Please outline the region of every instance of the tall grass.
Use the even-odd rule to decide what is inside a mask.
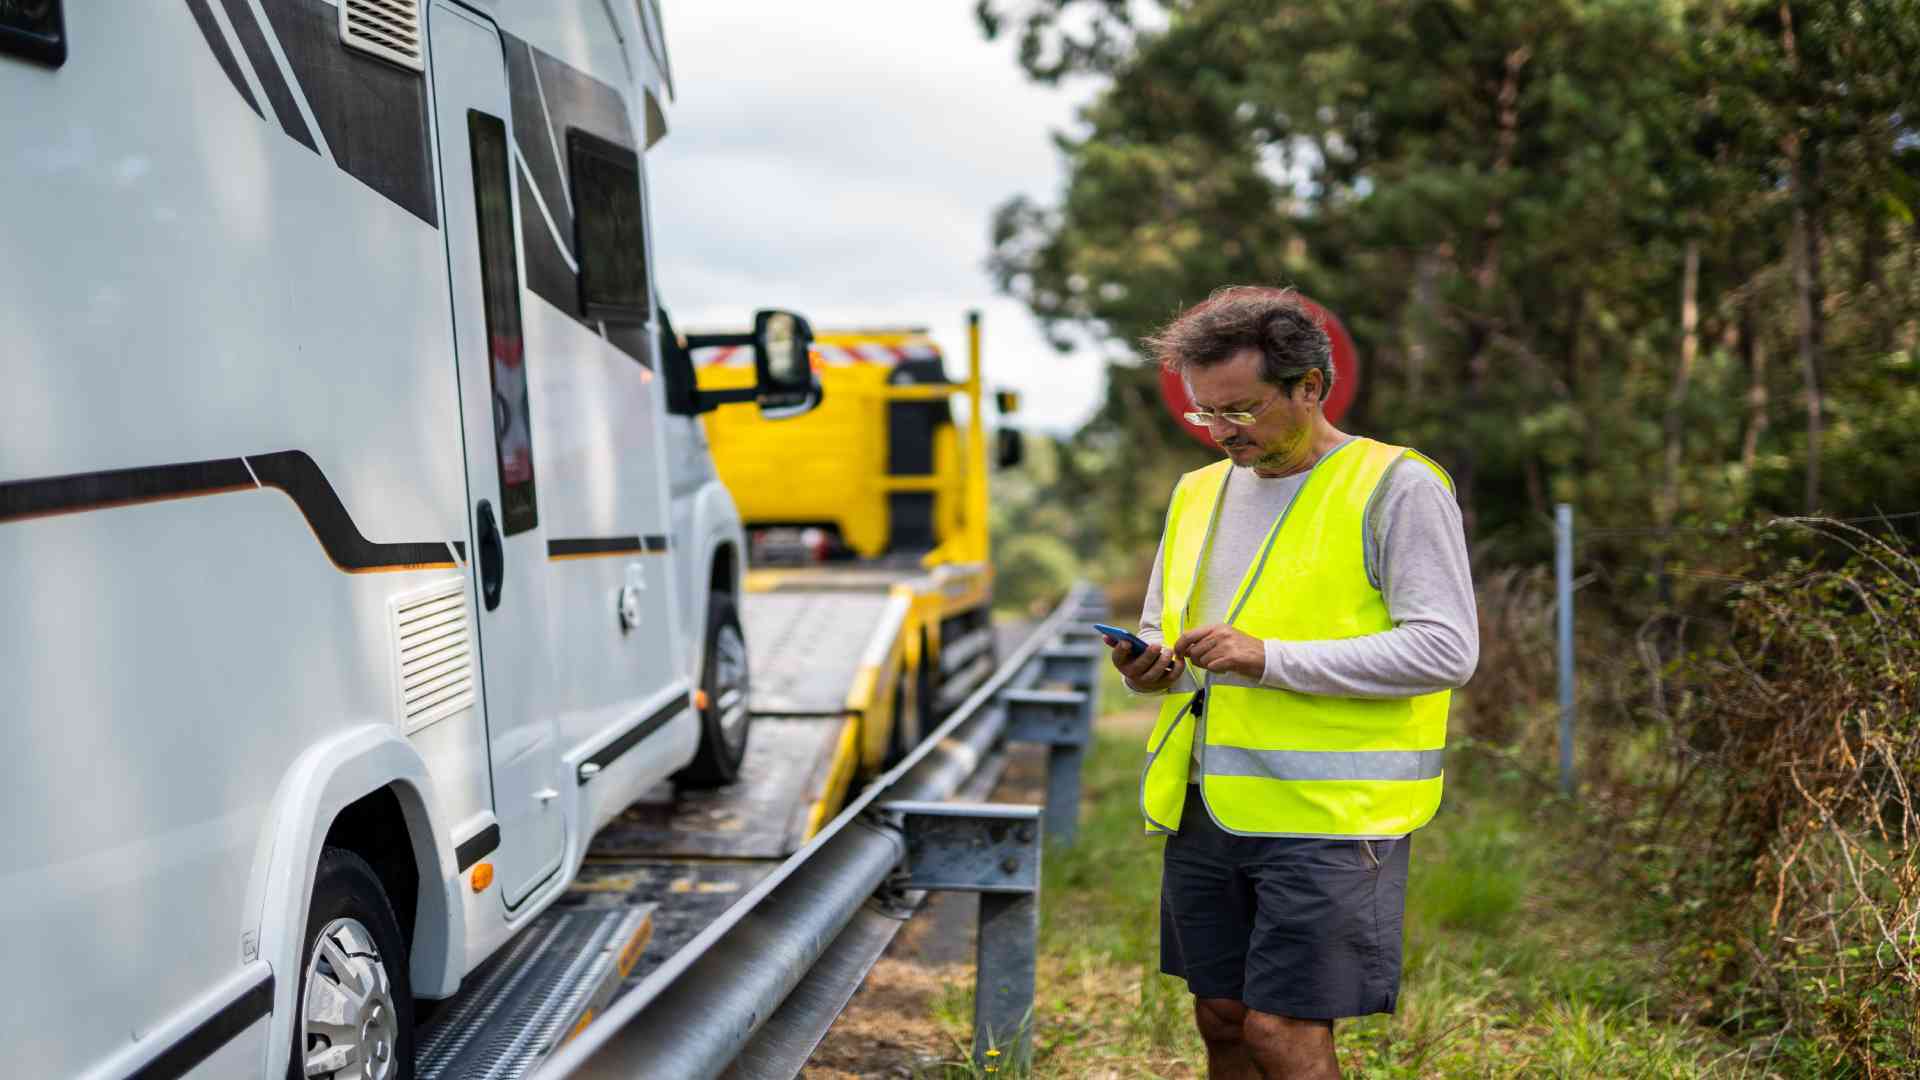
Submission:
[[[1735,1049],[1677,1014],[1657,953],[1639,935],[1653,923],[1637,914],[1645,902],[1624,881],[1591,871],[1564,807],[1541,801],[1496,760],[1476,757],[1455,766],[1450,756],[1449,793],[1439,818],[1413,839],[1403,991],[1397,1014],[1340,1024],[1337,1038],[1349,1077],[1624,1076],[1681,1077],[1740,1074]],[[1141,834],[1136,788],[1144,735],[1137,700],[1106,699],[1136,712],[1114,716],[1088,755],[1080,840],[1072,850],[1050,849],[1045,858],[1034,1077],[1177,1078],[1204,1076],[1204,1050],[1191,1020],[1191,998],[1181,981],[1158,974],[1158,898],[1161,841]],[[925,1074],[946,1077],[987,1075],[964,1064],[971,1014],[971,988],[956,985],[941,999],[936,1013],[953,1037],[952,1063]]]

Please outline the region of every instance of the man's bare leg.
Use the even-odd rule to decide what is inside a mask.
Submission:
[[[1242,1023],[1249,1012],[1240,1001],[1218,998],[1195,998],[1196,1024],[1207,1048],[1209,1080],[1263,1080],[1244,1043]]]
[[[1270,1080],[1339,1080],[1340,1070],[1334,1048],[1332,1021],[1287,1018],[1246,1008],[1240,1027],[1242,1045],[1259,1072],[1247,1074]]]

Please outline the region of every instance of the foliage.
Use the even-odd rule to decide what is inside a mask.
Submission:
[[[1173,432],[1132,344],[1183,306],[1225,283],[1295,283],[1340,313],[1360,342],[1366,373],[1352,428],[1428,449],[1455,472],[1480,552],[1497,563],[1540,558],[1549,503],[1569,499],[1599,521],[1689,523],[1762,512],[1920,508],[1920,474],[1900,467],[1903,436],[1920,410],[1920,132],[1920,5],[1910,0],[1543,0],[1531,4],[1410,0],[1355,5],[1328,0],[979,0],[985,30],[1019,36],[1021,63],[1038,80],[1093,79],[1100,87],[1075,134],[1059,138],[1068,178],[1057,202],[1009,201],[994,221],[994,272],[1064,342],[1088,337],[1114,356],[1108,398],[1072,447],[1081,460],[1061,475],[1066,494],[1098,519],[1101,546],[1145,548],[1160,529],[1155,494],[1207,456]]]
[[[1581,773],[1588,825],[1617,851],[1606,863],[1654,900],[1696,1001],[1686,1016],[1767,1046],[1762,1072],[1920,1075],[1915,784],[1920,782],[1920,648],[1911,537],[1919,530],[1920,480],[1907,455],[1920,412],[1920,0],[1380,0],[977,0],[984,32],[1018,37],[1021,63],[1037,81],[1095,83],[1077,130],[1059,138],[1067,180],[1053,201],[1011,200],[995,218],[993,272],[1063,345],[1090,341],[1112,359],[1101,410],[1061,450],[1049,501],[1074,508],[1063,527],[1083,572],[1119,582],[1141,574],[1175,476],[1210,459],[1169,424],[1134,342],[1224,283],[1294,283],[1339,313],[1359,342],[1365,373],[1348,429],[1421,447],[1454,473],[1481,581],[1482,662],[1454,724],[1531,795],[1552,791],[1552,606],[1544,577],[1552,503],[1574,502],[1580,525]],[[1452,934],[1517,933],[1496,881],[1448,888]],[[1555,1024],[1568,1073],[1624,1014],[1587,1012],[1570,1003]],[[1763,529],[1769,516],[1895,514],[1878,541],[1831,527]],[[1498,836],[1453,848],[1461,867],[1491,859]],[[1665,1070],[1613,1060],[1598,1072]]]
[[[1077,550],[1073,510],[1049,496],[1049,489],[1059,482],[1061,450],[1056,442],[1039,433],[1025,433],[1027,460],[1019,469],[998,472],[993,479],[993,499],[989,512],[997,607],[1016,614],[1038,616],[1051,608],[1074,581],[1083,576],[1083,568]]]
[[[1579,760],[1584,818],[1610,873],[1620,874],[1650,901],[1646,914],[1664,924],[1673,975],[1691,986],[1691,1016],[1743,1042],[1764,1040],[1769,1067],[1792,1076],[1920,1076],[1920,811],[1913,794],[1920,781],[1920,564],[1886,523],[1869,532],[1830,521],[1787,520],[1747,530],[1715,530],[1697,547],[1671,553],[1674,601],[1635,623],[1607,616],[1608,581],[1590,578],[1578,634]],[[1486,678],[1469,686],[1453,726],[1482,751],[1502,758],[1516,783],[1547,793],[1555,756],[1550,589],[1539,572],[1507,572],[1484,578],[1480,589]]]

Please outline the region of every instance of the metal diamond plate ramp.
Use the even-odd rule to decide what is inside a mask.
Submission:
[[[817,715],[845,712],[848,690],[854,683],[863,653],[891,600],[886,593],[825,592],[745,593],[741,613],[749,654],[752,711],[760,714]]]
[[[415,1060],[417,1080],[516,1080],[527,1075],[570,1034],[591,1006],[604,1003],[622,975],[622,953],[631,952],[625,963],[630,968],[645,943],[638,937],[651,926],[652,907],[557,907],[542,914],[503,949],[469,975],[459,996],[417,1031]]]

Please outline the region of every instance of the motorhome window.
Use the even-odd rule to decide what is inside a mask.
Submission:
[[[61,0],[41,0],[23,3],[0,0],[0,52],[13,52],[58,67],[65,63],[67,49]]]
[[[494,429],[501,494],[503,532],[510,536],[536,527],[537,514],[527,377],[525,366],[506,129],[502,119],[471,109],[468,114],[492,395]]]
[[[578,255],[581,311],[584,318],[620,322],[644,322],[650,317],[648,283],[638,157],[634,152],[574,128],[568,131],[568,151],[575,217],[575,248]]]

